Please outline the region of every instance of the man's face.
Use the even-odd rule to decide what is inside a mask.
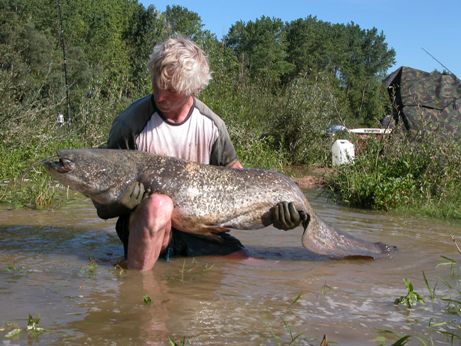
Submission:
[[[166,114],[180,110],[189,100],[190,96],[180,94],[172,90],[165,90],[158,87],[155,82],[152,83],[153,89],[153,94],[156,106],[162,113]]]

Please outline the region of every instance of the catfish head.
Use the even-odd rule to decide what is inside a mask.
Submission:
[[[45,160],[44,163],[49,173],[57,180],[61,183],[101,204],[109,204],[117,201],[123,191],[124,192],[127,186],[137,178],[137,166],[124,154],[124,150],[90,149],[71,149],[67,150],[61,150],[57,152],[58,161]]]

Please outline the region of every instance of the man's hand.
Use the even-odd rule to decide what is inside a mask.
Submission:
[[[138,206],[147,195],[144,185],[140,182],[136,181],[130,184],[122,195],[119,202],[121,205],[131,210]]]
[[[302,221],[305,228],[306,228],[309,221],[308,217],[303,211],[299,211],[295,208],[293,203],[284,201],[278,203],[271,209],[271,213],[273,226],[279,229],[287,230],[292,229],[298,226]]]

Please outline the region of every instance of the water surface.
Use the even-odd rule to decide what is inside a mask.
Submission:
[[[407,294],[402,279],[409,278],[417,291],[427,298],[428,294],[422,275],[423,270],[432,286],[437,282],[437,295],[447,297],[460,290],[458,266],[439,265],[445,261],[441,255],[460,261],[461,257],[450,237],[451,233],[461,237],[461,226],[427,219],[344,208],[322,197],[318,191],[312,190],[307,193],[315,209],[329,224],[365,239],[397,245],[400,251],[390,257],[377,260],[318,260],[308,255],[301,246],[301,229],[284,232],[269,227],[261,231],[232,231],[247,247],[254,258],[243,260],[222,257],[176,258],[169,262],[160,261],[149,273],[117,270],[114,266],[122,257],[122,249],[114,230],[114,222],[99,220],[90,202],[82,201],[56,211],[0,210],[0,339],[6,345],[37,343],[45,345],[75,344],[102,345],[167,345],[170,337],[179,342],[183,336],[191,345],[271,345],[288,344],[296,337],[294,344],[319,345],[324,334],[337,345],[377,345],[376,337],[385,335],[390,345],[393,336],[413,335],[409,344],[420,345],[416,337],[435,344],[451,344],[449,334],[461,335],[460,315],[449,311],[446,302],[437,301],[418,305],[412,310],[394,304],[395,298]],[[39,325],[47,331],[37,337],[25,331],[28,313],[41,318]],[[10,339],[4,337],[15,325],[23,330],[17,337]],[[143,302],[146,295],[152,299],[150,305]]]

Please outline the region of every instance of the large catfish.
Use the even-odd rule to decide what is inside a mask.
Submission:
[[[322,221],[315,213],[304,194],[292,180],[280,173],[259,169],[235,169],[199,164],[174,158],[154,155],[142,151],[98,149],[73,149],[58,151],[58,161],[45,161],[45,165],[52,176],[62,183],[90,198],[100,204],[115,204],[128,186],[135,181],[140,181],[150,192],[168,195],[174,203],[172,222],[174,228],[186,232],[203,236],[215,237],[216,233],[228,231],[232,229],[259,229],[271,224],[270,209],[279,202],[284,201],[293,202],[296,208],[303,211],[310,219],[302,237],[302,243],[305,248],[314,253],[332,258],[359,257],[368,257],[375,258],[393,251],[393,247],[380,243],[374,243],[355,238],[348,234],[336,230]]]

